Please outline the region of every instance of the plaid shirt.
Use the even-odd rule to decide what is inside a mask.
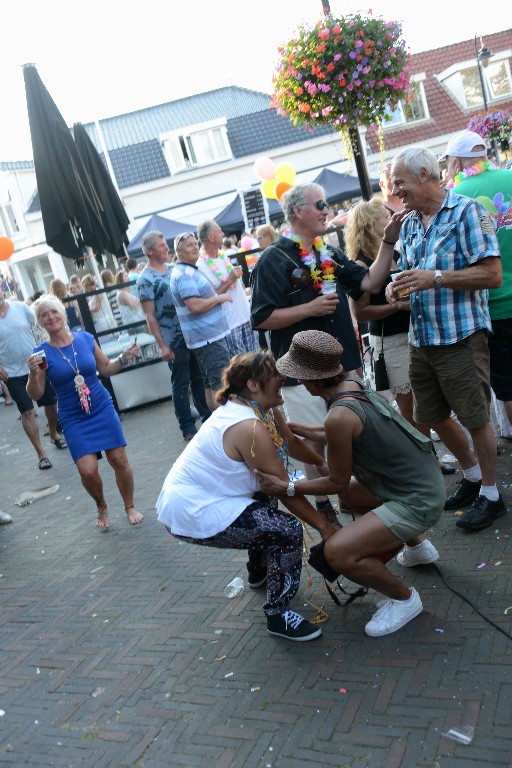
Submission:
[[[176,262],[171,273],[170,288],[175,304],[178,318],[187,347],[193,349],[201,347],[225,337],[229,330],[221,304],[217,304],[208,310],[194,313],[187,308],[185,300],[196,297],[207,299],[216,296],[216,292],[210,282],[199,270],[196,266],[186,263]]]
[[[400,269],[461,270],[486,258],[500,256],[499,247],[493,223],[485,208],[476,201],[449,191],[446,196],[440,209],[425,232],[420,213],[415,212],[405,220],[400,233],[401,244]],[[467,291],[438,287],[411,294],[411,320],[409,339],[412,346],[450,345],[470,336],[479,329],[491,329],[488,305],[488,289]]]

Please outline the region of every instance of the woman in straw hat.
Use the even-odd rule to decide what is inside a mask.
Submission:
[[[320,331],[305,331],[294,335],[289,352],[276,362],[280,374],[298,379],[312,395],[322,397],[327,403],[328,413],[323,426],[314,427],[289,425],[296,434],[327,445],[329,476],[294,483],[295,496],[339,493],[351,508],[369,503],[370,511],[339,531],[312,551],[311,564],[332,581],[341,573],[354,582],[381,592],[388,597],[364,629],[372,637],[389,634],[399,629],[422,611],[422,602],[415,588],[410,589],[394,576],[384,564],[385,554],[407,542],[397,561],[404,566],[432,563],[439,556],[434,546],[420,535],[439,520],[445,500],[444,483],[429,439],[418,432],[376,393],[365,392],[360,384],[345,377],[340,362],[342,348],[338,341],[328,334]],[[256,472],[264,492],[281,496],[287,489],[281,479]]]
[[[293,515],[278,509],[277,498],[270,498],[261,492],[254,474],[256,468],[277,476],[288,486],[288,456],[324,467],[324,460],[290,432],[277,409],[283,402],[281,390],[284,379],[277,371],[270,351],[262,350],[234,356],[223,372],[223,387],[215,394],[219,406],[202,426],[172,467],[165,481],[157,503],[158,518],[173,536],[190,543],[219,548],[248,549],[248,585],[254,589],[267,583],[267,599],[263,608],[267,618],[267,629],[270,634],[296,641],[308,641],[320,635],[321,629],[290,609],[290,602],[298,590],[301,572],[303,530],[299,518],[315,527],[325,540],[340,528],[320,513],[303,497],[284,496],[283,503]]]

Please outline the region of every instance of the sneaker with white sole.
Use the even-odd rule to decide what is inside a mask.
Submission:
[[[422,602],[416,590],[411,587],[411,597],[407,600],[403,601],[390,599],[386,600],[376,612],[370,621],[366,624],[365,629],[366,634],[372,637],[377,637],[393,633],[398,630],[422,612],[423,608]]]
[[[418,545],[411,547],[405,544],[403,549],[398,554],[396,558],[399,565],[406,567],[411,567],[419,565],[425,565],[430,564],[439,559],[439,553],[433,544],[428,540],[424,540]]]
[[[311,640],[321,635],[322,631],[320,627],[311,623],[294,611],[289,610],[281,614],[271,616],[267,616],[267,632],[272,635],[294,641],[302,642]]]

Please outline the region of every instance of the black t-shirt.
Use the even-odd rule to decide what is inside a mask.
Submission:
[[[300,259],[298,244],[285,237],[281,237],[263,252],[252,274],[252,288],[251,309],[252,325],[256,328],[267,319],[275,309],[299,306],[314,300],[318,295],[311,284],[304,288],[296,288],[291,281],[291,274],[296,269],[305,269]],[[288,352],[294,333],[307,330],[319,330],[329,333],[341,343],[344,349],[341,362],[345,370],[352,370],[361,366],[361,357],[350,314],[346,291],[359,291],[361,282],[368,270],[347,259],[341,250],[329,247],[333,260],[337,265],[336,272],[339,303],[332,315],[320,317],[308,317],[301,321],[287,327],[270,331],[270,343],[273,354],[277,359]]]
[[[368,322],[368,327],[370,334],[377,336],[392,336],[397,334],[408,333],[410,321],[410,312],[400,311],[383,319],[374,320]],[[370,305],[377,306],[387,305],[387,301],[385,295],[386,286],[392,281],[389,275],[379,293],[375,294],[370,294]],[[373,261],[360,253],[358,260],[364,262],[369,268]],[[356,300],[363,294],[353,294],[352,298]],[[399,258],[400,254],[395,251],[395,261]]]

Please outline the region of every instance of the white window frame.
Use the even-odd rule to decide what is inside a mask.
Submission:
[[[383,125],[384,130],[411,125],[427,120],[430,116],[426,97],[423,82],[426,78],[426,73],[422,73],[411,76],[410,82],[417,86],[418,93],[418,97],[421,101],[425,113],[423,117],[411,120],[407,120],[404,114],[403,105],[404,100],[400,100],[393,111],[388,110],[388,114],[392,116],[393,120],[389,122],[384,122]]]
[[[187,126],[175,131],[171,131],[161,134],[160,138],[171,173],[175,174],[186,170],[203,167],[233,159],[233,155],[229,143],[227,132],[227,122],[225,117],[192,126]]]
[[[21,231],[19,221],[16,215],[11,197],[8,192],[5,200],[0,200],[0,235],[12,238],[20,235]]]
[[[512,78],[509,59],[512,55],[512,48],[492,55],[487,67],[481,66],[482,77],[484,81],[488,106],[496,105],[503,101],[510,100],[512,93]],[[464,110],[473,111],[484,107],[483,93],[480,99],[474,103],[468,103],[467,96],[463,85],[462,72],[466,70],[475,70],[479,90],[481,91],[480,79],[477,58],[470,59],[451,66],[439,74],[435,76],[451,96]],[[493,65],[504,65],[510,86],[509,92],[503,95],[495,95],[489,72],[492,72]]]

